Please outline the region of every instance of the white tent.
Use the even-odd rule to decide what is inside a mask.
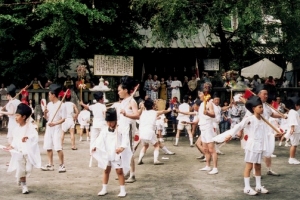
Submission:
[[[266,58],[264,58],[258,62],[248,67],[243,68],[241,71],[241,75],[245,77],[250,77],[251,79],[254,75],[258,74],[260,78],[265,78],[271,76],[273,76],[273,78],[280,78],[282,74],[283,69],[277,65]]]

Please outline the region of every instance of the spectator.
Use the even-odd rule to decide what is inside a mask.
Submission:
[[[49,87],[52,83],[52,82],[49,78],[48,80],[45,84],[45,89],[49,89]]]
[[[272,76],[269,76],[267,80],[265,82],[266,85],[270,85],[275,86],[276,83],[275,82]]]
[[[167,82],[166,80],[167,86],[167,100],[170,101],[172,97],[172,90],[171,86],[172,82],[172,76],[169,76]]]
[[[33,87],[33,89],[40,89],[40,88],[44,89],[41,83],[37,78],[38,77],[34,77],[34,80],[32,80],[28,87],[29,89],[32,85]]]
[[[260,84],[261,84],[261,80],[257,74],[253,76],[253,80],[252,80],[251,84],[250,84],[253,89],[253,93],[254,92],[256,91],[256,87],[257,89]]]
[[[74,84],[73,81],[69,75],[65,78],[67,79],[64,81],[64,87],[68,89],[69,89],[73,88]]]
[[[174,76],[174,79],[171,84],[172,92],[172,98],[175,97],[177,97],[178,101],[180,100],[180,89],[182,86],[182,85],[181,81],[177,80],[177,78],[178,77]]]
[[[194,100],[197,96],[198,95],[197,92],[197,82],[195,74],[194,76],[193,74],[192,78],[188,83],[189,93],[191,96],[192,100]]]
[[[160,87],[160,99],[167,100],[167,84],[164,79],[165,78],[161,78]]]
[[[182,85],[182,94],[181,92],[182,96],[182,97],[189,94],[189,88],[188,83],[189,81],[187,76],[184,76],[184,79]]]

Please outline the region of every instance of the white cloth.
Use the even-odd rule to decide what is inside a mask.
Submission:
[[[89,106],[89,110],[91,110],[93,114],[93,125],[92,123],[93,128],[101,128],[105,125],[106,125],[105,117],[106,107],[105,105],[98,102],[99,103],[94,104]]]
[[[177,117],[177,119],[179,122],[180,124],[182,121],[189,122],[190,120],[189,115],[184,115],[186,114],[179,113]],[[186,103],[181,103],[183,104],[180,104],[178,108],[180,112],[189,112],[190,110],[190,105]]]
[[[44,139],[44,146],[43,146],[45,150],[49,150],[53,149],[56,151],[62,150],[61,139],[62,126],[61,124],[50,127],[48,124],[50,122],[51,122],[53,118],[53,123],[62,119],[66,119],[67,113],[66,108],[64,104],[61,104],[60,109],[59,106],[61,102],[59,101],[58,101],[55,103],[50,102],[47,104],[47,108],[48,112],[47,115],[49,120],[48,123],[47,122],[46,129]]]
[[[157,112],[153,110],[144,110],[141,115],[140,117],[139,124],[139,130],[140,134],[139,135],[141,140],[150,140],[153,138],[153,134],[155,137],[155,128],[156,124]]]
[[[124,132],[122,128],[123,127],[118,126],[115,130],[114,132],[110,132],[109,133],[108,128],[103,129],[100,134],[92,145],[92,149],[96,147],[96,151],[92,154],[94,158],[98,161],[98,167],[103,168],[101,169],[106,169],[109,163],[114,161],[118,161],[121,160],[121,164],[123,169],[124,174],[125,174],[129,171],[130,167],[130,163],[132,155],[132,153],[129,146],[129,138],[128,133]],[[123,147],[124,149],[123,153],[117,154],[115,153],[116,147]]]
[[[38,134],[36,130],[32,124],[30,123],[26,123],[26,125],[22,126],[18,124],[13,130],[14,135],[13,140],[11,144],[15,151],[20,152],[18,153],[12,153],[12,155],[9,166],[7,172],[11,172],[15,170],[19,170],[17,174],[16,175],[18,176],[24,172],[22,171],[28,169],[28,175],[30,172],[30,166],[20,166],[20,160],[22,160],[27,159],[27,160],[30,164],[31,165],[37,168],[41,168],[41,160],[40,151],[38,143]],[[26,142],[22,142],[22,138],[26,136],[28,138]]]
[[[8,126],[8,131],[7,138],[12,138],[13,136],[12,129],[18,125],[15,119],[15,113],[17,109],[17,106],[21,103],[20,100],[16,99],[12,99],[14,100],[11,100],[7,103],[6,108],[7,112],[9,113],[13,113],[12,115],[8,115],[9,120],[8,123],[7,128]]]
[[[175,97],[177,97],[179,102],[180,100],[180,87],[182,87],[182,85],[181,81],[177,80],[175,80],[171,82],[171,87],[173,88],[172,91],[172,98]]]
[[[73,118],[74,114],[74,108],[75,104],[72,102],[65,102],[64,105],[65,103],[66,111],[67,113],[66,118]]]
[[[80,125],[81,126],[89,126],[90,122],[91,115],[90,111],[83,109],[85,110],[80,111],[80,112],[77,118]]]

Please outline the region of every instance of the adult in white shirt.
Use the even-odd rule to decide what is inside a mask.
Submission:
[[[174,79],[171,84],[172,92],[172,98],[175,97],[177,97],[178,100],[180,100],[180,89],[182,86],[182,84],[180,80],[177,80],[177,78],[175,75]]]

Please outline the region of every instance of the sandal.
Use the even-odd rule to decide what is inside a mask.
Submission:
[[[77,148],[70,148],[73,150],[77,150]]]

